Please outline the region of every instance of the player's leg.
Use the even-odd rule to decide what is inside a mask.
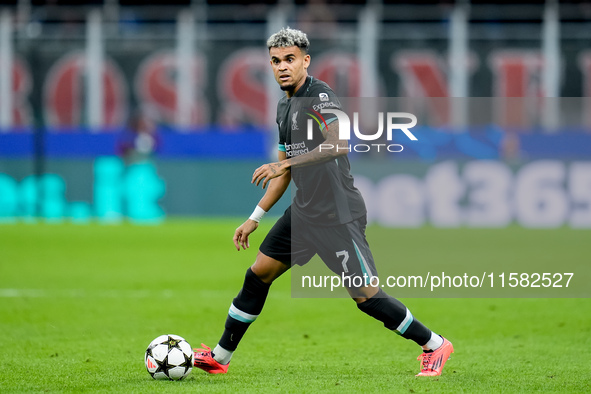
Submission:
[[[441,337],[433,333],[415,318],[403,303],[387,294],[378,287],[369,285],[361,287],[348,287],[348,291],[357,304],[358,308],[365,313],[382,322],[384,326],[405,338],[415,342],[426,350],[433,350],[442,344]],[[352,245],[348,247],[354,250],[353,259],[349,265],[353,268],[356,263],[360,266],[359,271],[369,276],[377,276],[377,271],[371,250],[365,236],[365,221],[361,219],[347,224],[346,229]]]
[[[255,262],[247,271],[242,288],[231,304],[225,324],[225,328],[219,342],[213,351],[204,345],[204,349],[197,349],[195,353],[195,366],[211,373],[225,373],[232,356],[238,345],[249,327],[256,319],[262,311],[271,283],[289,269],[292,251],[291,234],[291,213],[289,208],[284,215],[280,218],[267,235],[261,246]]]
[[[410,311],[403,303],[384,292],[381,289],[377,290],[373,296],[365,297],[371,294],[371,291],[364,292],[367,288],[362,289],[354,289],[354,294],[358,296],[355,300],[359,309],[370,316],[382,322],[386,328],[393,331],[404,338],[412,340],[423,348],[423,352],[418,359],[421,360],[421,370],[417,376],[435,376],[440,375],[445,364],[453,350],[453,345],[446,339],[430,330],[414,317]]]
[[[218,344],[214,350],[214,358],[219,362],[223,364],[228,364],[234,352],[250,325],[257,319],[263,308],[272,282],[288,270],[290,266],[270,257],[259,251],[255,263],[247,270],[242,288],[238,294],[233,300],[225,323],[225,328]]]
[[[342,226],[338,229],[332,230],[322,237],[324,245],[323,252],[326,258],[322,258],[335,273],[363,277],[365,281],[357,281],[361,286],[347,286],[347,290],[361,311],[383,323],[385,327],[403,337],[413,341],[423,348],[424,352],[421,357],[433,358],[429,354],[436,356],[430,365],[436,367],[436,373],[429,372],[429,374],[440,374],[443,367],[453,349],[450,342],[430,330],[414,317],[408,308],[401,302],[370,283],[369,279],[377,274],[373,257],[365,236],[365,220],[361,219]],[[338,256],[342,258],[346,255],[348,259],[346,264],[333,257]],[[326,254],[326,246],[332,251]],[[426,371],[424,367],[421,374],[426,375]],[[355,284],[354,280],[349,283]]]
[[[393,331],[404,338],[411,340],[418,344],[424,350],[434,350],[440,347],[443,343],[443,339],[438,335],[434,333],[415,318],[407,307],[403,303],[378,288],[374,295],[368,298],[354,298],[359,309],[370,316],[382,322],[386,328]],[[355,292],[359,293],[361,289],[355,289]]]
[[[255,263],[247,269],[242,287],[238,294],[233,300],[227,316],[223,333],[217,345],[213,350],[203,345],[204,348],[195,350],[195,366],[200,368],[210,373],[226,373],[233,354],[250,325],[254,322],[261,312],[265,303],[271,283],[289,269],[289,265],[283,263],[270,257],[259,251]]]

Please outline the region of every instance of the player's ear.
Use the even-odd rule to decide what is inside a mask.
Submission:
[[[306,54],[304,58],[304,68],[307,69],[309,67],[311,59],[311,56],[308,54]]]

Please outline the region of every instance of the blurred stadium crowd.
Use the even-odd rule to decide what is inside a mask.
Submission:
[[[283,0],[256,2],[185,0],[139,2],[128,0],[11,0],[1,7],[0,72],[0,127],[4,132],[44,126],[53,131],[83,127],[100,131],[142,125],[141,130],[152,130],[155,124],[190,130],[206,127],[272,127],[276,100],[280,94],[272,82],[263,43],[268,35],[286,24],[306,31],[312,42],[312,74],[328,82],[340,97],[405,97],[420,98],[443,97],[586,97],[591,95],[591,28],[591,4],[583,1],[527,1],[504,3],[485,1],[295,1]],[[560,122],[561,103],[555,103],[549,112],[544,104],[501,103],[494,122],[519,128],[543,127],[555,130]],[[429,125],[446,125],[471,121],[428,109]],[[591,123],[582,113],[562,115],[576,126]]]
[[[244,207],[220,197],[227,193],[221,180],[204,193],[201,183],[236,175],[236,168],[244,168],[246,180],[254,161],[266,160],[276,149],[275,107],[281,93],[271,74],[265,40],[284,25],[304,30],[311,40],[311,74],[327,82],[340,97],[391,97],[417,116],[419,141],[405,146],[404,152],[385,156],[399,164],[380,173],[373,165],[357,166],[369,202],[374,197],[399,210],[373,215],[391,226],[418,226],[428,221],[445,226],[468,225],[503,226],[515,219],[532,226],[591,226],[591,191],[588,178],[591,136],[591,3],[584,1],[378,1],[279,0],[258,2],[182,0],[140,2],[129,0],[5,0],[0,7],[0,192],[0,217],[30,216],[45,209],[56,217],[107,217],[112,210],[116,217],[136,211],[120,208],[126,200],[141,201],[137,195],[125,197],[136,183],[149,178],[145,212],[154,212],[159,204],[168,215],[243,214],[259,196],[247,183],[235,193],[245,196]],[[94,159],[103,156],[118,157],[130,164],[151,159],[156,166],[130,172],[119,161],[99,171]],[[93,189],[92,175],[108,186]],[[52,195],[35,192],[50,184]],[[55,179],[43,181],[46,173],[59,174]],[[116,201],[100,209],[99,201]],[[93,195],[93,190],[108,190],[107,194]],[[440,185],[452,191],[443,196]],[[56,209],[41,208],[45,201]],[[111,174],[108,183],[99,174]]]

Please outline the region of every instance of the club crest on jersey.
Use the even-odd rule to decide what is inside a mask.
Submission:
[[[323,101],[324,102],[329,100],[329,97],[327,93],[320,93],[319,95],[320,101]]]
[[[293,114],[292,115],[292,125],[291,130],[299,130],[297,122],[297,119],[299,111],[297,111]]]

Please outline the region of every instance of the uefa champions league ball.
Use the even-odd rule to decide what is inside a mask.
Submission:
[[[161,335],[152,341],[148,347],[145,354],[145,364],[148,371],[153,378],[159,380],[180,380],[184,378],[191,372],[194,361],[194,354],[190,345],[184,338],[176,335]]]

